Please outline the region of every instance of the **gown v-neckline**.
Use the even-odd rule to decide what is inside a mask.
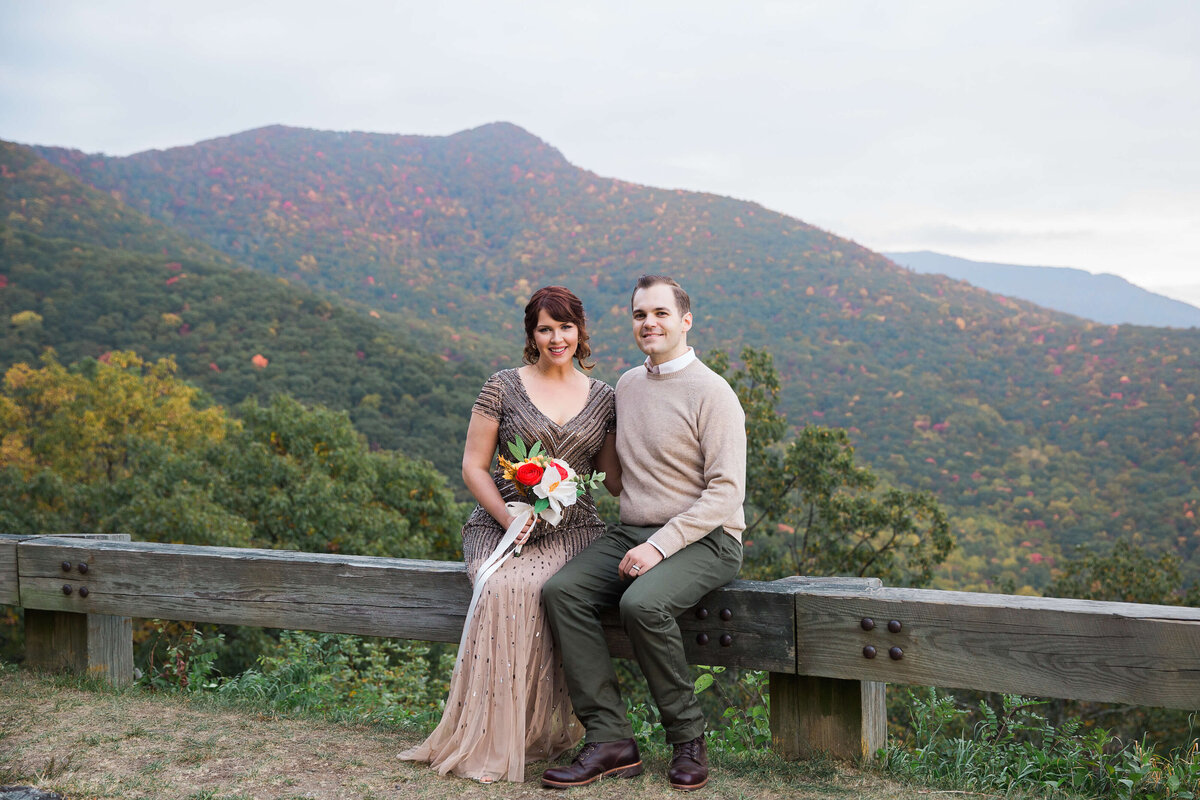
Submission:
[[[519,369],[514,369],[516,380],[528,404],[552,425],[561,430],[566,428],[586,411],[591,404],[592,395],[598,382],[589,376],[585,376],[589,382],[588,389],[583,406],[567,420],[560,424],[547,414],[535,403],[530,395]]]

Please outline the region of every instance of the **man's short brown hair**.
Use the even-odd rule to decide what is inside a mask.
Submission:
[[[634,297],[637,291],[648,288],[654,285],[663,284],[671,287],[675,298],[678,312],[682,316],[690,312],[691,307],[689,295],[676,280],[670,277],[659,275],[644,275],[639,278],[631,295],[630,306],[632,310]]]

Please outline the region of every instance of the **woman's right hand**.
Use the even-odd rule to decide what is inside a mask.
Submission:
[[[514,541],[517,546],[523,546],[528,540],[533,527],[536,522],[536,518],[530,517]],[[507,530],[516,521],[516,517],[510,515],[507,522],[503,527]]]

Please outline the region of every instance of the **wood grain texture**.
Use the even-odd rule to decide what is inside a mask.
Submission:
[[[22,538],[10,535],[0,535],[0,605],[19,605],[19,586],[17,560],[17,542]]]
[[[735,580],[699,603],[710,612],[702,621],[692,608],[678,618],[690,662],[749,667],[780,673],[873,682],[904,683],[1195,709],[1200,702],[1200,609],[924,590],[886,589],[870,579],[794,579],[766,583]],[[177,619],[457,642],[471,590],[462,563],[241,549],[40,537],[16,543],[20,604],[30,609]],[[614,613],[604,618],[613,655],[631,655]],[[61,562],[89,564],[87,574],[62,574]],[[876,621],[872,631],[864,631],[859,623],[866,616]],[[900,661],[887,657],[893,645],[903,650]],[[866,645],[876,647],[876,658],[863,658]],[[901,622],[900,632],[888,632],[888,620]],[[724,633],[732,638],[728,648],[719,643]],[[730,609],[730,620],[721,619],[721,609]]]
[[[127,616],[117,616],[101,614],[87,614],[86,669],[89,675],[99,677],[116,686],[127,685],[133,681],[132,619]]]
[[[1127,703],[1194,710],[1200,708],[1200,609],[910,589],[880,589],[861,594],[832,591],[797,595],[798,673],[809,675],[1018,693],[1027,695]],[[859,624],[863,618],[874,619],[875,629],[866,632]],[[899,633],[888,632],[890,619],[902,623]],[[901,647],[901,660],[889,658],[891,647]],[[877,649],[873,659],[863,657],[867,645]]]
[[[802,758],[821,753],[852,760],[873,760],[877,752],[886,745],[886,718],[885,685],[875,682],[774,673],[770,677],[772,747],[784,758]]]
[[[87,615],[75,613],[26,609],[24,617],[25,643],[25,663],[32,667],[49,671],[65,671],[86,672],[86,647]]]
[[[451,642],[458,641],[470,596],[470,586],[462,563],[146,543],[81,542],[45,537],[22,545],[20,603],[27,608],[162,618]],[[689,658],[695,663],[790,670],[795,666],[794,607],[791,590],[785,584],[736,581],[709,595],[679,618]],[[628,657],[631,651],[614,613],[606,618],[606,632],[614,655]],[[89,563],[87,574],[61,573],[61,561]],[[710,638],[706,646],[696,642],[702,632]],[[732,638],[729,647],[719,644],[726,633]],[[709,612],[703,621],[695,613],[700,607]],[[80,597],[79,587],[88,587],[88,597]],[[69,595],[62,592],[65,583],[73,588]],[[730,620],[720,617],[727,608]]]
[[[67,671],[95,676],[117,686],[129,684],[133,678],[132,622],[129,617],[26,609],[25,616],[26,663],[32,667],[53,671]]]
[[[19,541],[35,538],[30,535],[0,534],[0,604],[19,605],[19,584],[16,546]]]
[[[315,554],[283,551],[141,543],[77,542],[48,538],[24,544],[20,560],[22,605],[27,607],[280,628],[287,628],[457,642],[471,590],[462,563]],[[72,575],[73,593],[64,595],[60,562],[85,559],[90,563],[87,575]],[[88,597],[81,597],[77,587],[87,585]]]
[[[89,612],[87,608],[46,611],[27,607],[25,613],[26,658],[30,665],[52,670],[64,670],[96,676],[118,686],[130,683],[133,678],[132,621],[129,617]],[[88,550],[80,549],[78,553],[57,563],[60,595],[64,585],[71,585],[73,594],[82,586],[86,586],[92,561]],[[33,536],[15,537],[19,543],[53,539],[68,542],[80,548],[86,548],[98,541],[129,542],[129,534],[58,534],[51,536]],[[21,552],[16,553],[19,580]],[[0,540],[0,550],[6,543]]]

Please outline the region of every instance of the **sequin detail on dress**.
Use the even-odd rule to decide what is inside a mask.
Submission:
[[[576,746],[584,731],[572,714],[564,676],[541,602],[541,587],[560,567],[604,532],[592,498],[586,495],[566,510],[563,520],[555,527],[539,523],[519,558],[509,558],[487,582],[457,660],[441,722],[425,742],[399,755],[402,759],[428,762],[439,771],[477,780],[524,781],[525,761],[553,759]],[[514,441],[518,434],[525,442],[541,441],[548,454],[568,462],[576,472],[586,474],[594,470],[594,459],[607,434],[615,430],[615,402],[612,388],[593,379],[584,410],[560,427],[533,406],[515,369],[498,372],[486,382],[472,411],[499,421],[499,442]],[[503,536],[503,528],[478,505],[463,528],[463,552],[472,583],[479,568]],[[496,468],[492,477],[506,502],[522,498]]]

